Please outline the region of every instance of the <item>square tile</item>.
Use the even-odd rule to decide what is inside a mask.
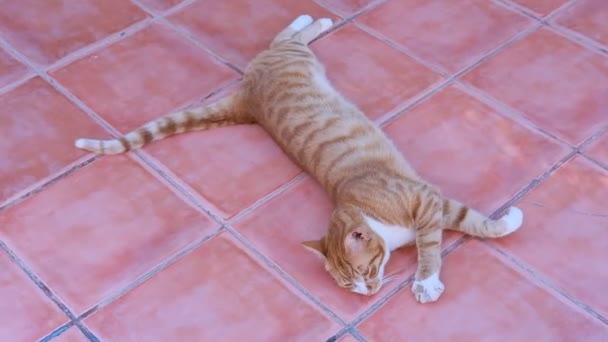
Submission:
[[[407,1],[389,1],[356,20],[370,27],[412,51],[412,53],[430,62],[440,66],[451,73],[455,73],[472,64],[477,60],[513,37],[531,24],[531,20],[490,1],[482,0],[466,0],[462,1],[446,0],[411,0]]]
[[[0,0],[0,35],[19,51],[35,63],[42,65],[47,65],[79,49],[133,24],[147,17],[145,13],[129,1],[117,0],[106,0],[102,1],[88,0],[74,0],[52,1],[26,0],[18,1]]]
[[[90,340],[76,327],[72,327],[55,338],[54,338],[50,341],[55,342],[86,342]]]
[[[148,7],[153,10],[160,12],[165,11],[185,1],[186,0],[139,0],[140,3]]]
[[[559,8],[569,2],[569,0],[507,0],[524,7],[532,11],[541,16],[544,16],[549,14],[553,11]]]
[[[126,156],[113,156],[101,159],[52,185],[47,189],[0,213],[0,237],[19,254],[32,269],[78,314],[121,290],[137,278],[197,240],[212,232],[219,225],[188,205],[152,175]]]
[[[287,26],[298,16],[302,14],[310,14],[313,18],[330,17],[336,22],[337,17],[311,0],[233,0],[229,1],[199,0],[170,17],[170,21],[189,32],[193,37],[234,65],[242,69],[259,53],[268,48],[271,41],[281,30]]]
[[[325,270],[321,261],[301,245],[302,241],[321,238],[327,231],[329,224],[329,219],[333,206],[320,186],[310,178],[305,179],[235,223],[234,227],[250,241],[259,250],[273,261],[321,301],[324,305],[348,322],[356,317],[414,272],[416,263],[416,255],[415,248],[404,248],[392,253],[386,271],[387,275],[397,271],[402,272],[399,278],[383,286],[382,290],[374,296],[369,297],[351,293],[337,286],[335,282]],[[450,243],[444,240],[444,245]]]
[[[79,158],[87,154],[73,146],[73,142],[79,135],[93,135],[103,137],[108,137],[106,133],[83,112],[47,83],[39,78],[35,78],[22,85],[0,96],[0,156],[0,203],[20,191],[56,173]]]
[[[9,257],[4,251],[0,250],[0,305],[0,320],[2,324],[0,331],[0,341],[31,341],[40,339],[68,320],[57,307],[35,284]]]
[[[354,14],[369,7],[369,6],[383,2],[383,0],[317,0],[317,2],[328,7],[329,8],[346,17]]]
[[[123,40],[51,73],[60,82],[98,114],[121,132],[125,132],[138,127],[146,122],[164,115],[177,108],[209,94],[222,85],[239,77],[234,71],[216,61],[200,48],[195,46],[177,33],[160,24],[155,24]]]
[[[359,326],[362,335],[369,341],[410,340],[455,341],[546,341],[605,340],[608,336],[608,329],[599,321],[538,285],[496,256],[480,242],[474,240],[461,246],[454,252],[445,258],[442,276],[446,289],[441,298],[435,303],[422,305],[415,302],[409,287],[404,289]]]
[[[85,321],[95,334],[103,340],[143,341],[154,340],[177,341],[323,341],[340,328],[338,324],[332,321],[310,303],[273,275],[225,232],[202,245],[190,254],[181,259]]]
[[[364,112],[372,119],[379,119],[394,111],[423,91],[439,83],[443,78],[426,67],[374,37],[352,25],[348,25],[330,34],[314,44],[312,49],[326,68],[328,77],[334,86],[344,95],[353,101]]]
[[[603,0],[580,0],[566,10],[557,18],[556,23],[569,29],[584,35],[605,45],[608,46],[608,3]]]
[[[595,141],[584,150],[584,153],[600,163],[605,167],[608,168],[608,132],[602,136]]]
[[[606,112],[608,105],[608,59],[546,29],[542,28],[514,44],[464,76],[464,80],[470,83],[520,112],[533,123],[572,144],[578,144],[608,123]]]
[[[28,74],[29,68],[24,65],[18,61],[6,52],[0,48],[0,88],[8,85],[13,82],[20,80]]]
[[[342,342],[357,342],[358,340],[350,334],[346,334],[337,341]]]
[[[521,200],[520,205],[526,216],[526,225],[518,232],[495,242],[502,248],[529,265],[535,270],[549,278],[560,287],[604,316],[608,316],[608,299],[604,293],[605,285],[608,281],[608,275],[605,271],[605,261],[608,256],[608,205],[608,171],[602,169],[581,157],[568,163]]]
[[[455,198],[486,214],[491,213],[515,195],[535,178],[540,175],[568,153],[569,149],[552,141],[500,114],[500,112],[454,86],[450,86],[409,111],[385,127],[386,132],[406,158],[423,178],[439,187],[444,194]]]

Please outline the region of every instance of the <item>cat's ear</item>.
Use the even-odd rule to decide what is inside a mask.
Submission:
[[[311,241],[306,241],[302,242],[302,245],[308,250],[312,252],[324,261],[326,260],[324,245],[322,240],[309,240]]]
[[[363,228],[356,228],[349,232],[345,238],[345,246],[348,251],[355,253],[363,250],[368,244],[371,239],[371,236],[369,232]]]

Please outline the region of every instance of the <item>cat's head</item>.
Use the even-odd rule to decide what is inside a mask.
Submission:
[[[358,210],[337,208],[331,218],[328,233],[322,239],[303,242],[304,247],[318,256],[324,261],[326,269],[339,286],[359,294],[372,295],[378,292],[383,284],[384,268],[388,260],[390,251],[386,247],[380,236],[374,233],[372,229],[365,223],[361,214]]]

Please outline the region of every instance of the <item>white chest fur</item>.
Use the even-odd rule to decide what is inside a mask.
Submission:
[[[371,217],[364,215],[364,219],[370,228],[383,239],[390,251],[392,251],[402,246],[412,243],[415,239],[415,230],[410,228],[394,225],[387,225],[380,222]]]

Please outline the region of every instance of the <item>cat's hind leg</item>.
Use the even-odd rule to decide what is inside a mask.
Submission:
[[[309,14],[304,14],[299,16],[293,21],[285,28],[281,32],[276,35],[271,44],[271,48],[278,44],[285,41],[290,40],[294,35],[313,23],[313,19]]]
[[[322,18],[317,20],[313,23],[304,28],[300,31],[294,34],[293,39],[304,44],[309,44],[313,40],[319,36],[324,32],[328,30],[333,26],[333,21],[329,18]]]

